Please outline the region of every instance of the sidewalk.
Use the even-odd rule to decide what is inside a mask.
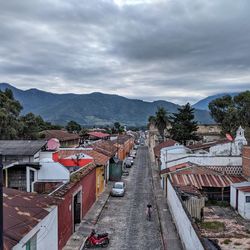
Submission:
[[[87,236],[90,234],[91,230],[95,228],[95,226],[108,199],[110,194],[110,190],[112,186],[112,182],[110,182],[106,187],[105,191],[101,194],[94,204],[84,217],[75,233],[71,236],[66,245],[63,249],[66,250],[80,250],[83,245]]]
[[[153,187],[157,206],[158,214],[160,222],[160,226],[164,248],[164,249],[169,250],[179,250],[183,249],[180,238],[179,237],[174,224],[169,208],[168,209],[167,199],[164,195],[163,189],[161,188],[160,181],[160,176],[152,157],[152,153],[149,148],[150,160],[151,158],[152,175]]]

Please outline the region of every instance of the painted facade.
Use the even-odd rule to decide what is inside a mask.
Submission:
[[[59,190],[52,194],[53,196],[62,198],[62,200],[58,206],[58,217],[61,218],[58,222],[58,249],[61,250],[66,244],[68,240],[73,233],[75,229],[75,224],[78,224],[94,203],[96,199],[96,170],[94,167],[88,174],[81,178],[77,176],[71,176],[72,179],[76,178],[76,179],[80,178],[74,185],[69,183],[69,189],[62,187],[63,190]],[[76,218],[77,206],[81,207],[80,208],[79,213],[79,218]]]

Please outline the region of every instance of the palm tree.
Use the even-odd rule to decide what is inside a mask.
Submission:
[[[159,108],[157,109],[155,117],[154,116],[155,125],[157,128],[161,137],[161,140],[164,140],[164,131],[167,126],[169,122],[168,112],[167,112],[165,108],[161,107],[157,107]]]

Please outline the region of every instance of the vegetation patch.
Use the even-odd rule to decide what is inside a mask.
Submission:
[[[226,239],[223,241],[224,242],[222,243],[227,245],[232,242],[230,239]]]
[[[202,222],[201,224],[201,228],[206,229],[204,230],[209,230],[215,232],[219,232],[224,231],[225,227],[224,223],[223,222],[215,221],[209,221],[205,222]]]

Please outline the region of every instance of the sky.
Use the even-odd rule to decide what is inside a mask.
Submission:
[[[218,93],[242,91],[250,88],[250,0],[109,0],[15,0],[1,1],[0,11],[0,82],[6,82],[22,89],[36,88],[47,91],[58,93],[80,93],[102,92],[151,101],[160,99],[182,104],[188,101],[192,103],[207,96]]]

